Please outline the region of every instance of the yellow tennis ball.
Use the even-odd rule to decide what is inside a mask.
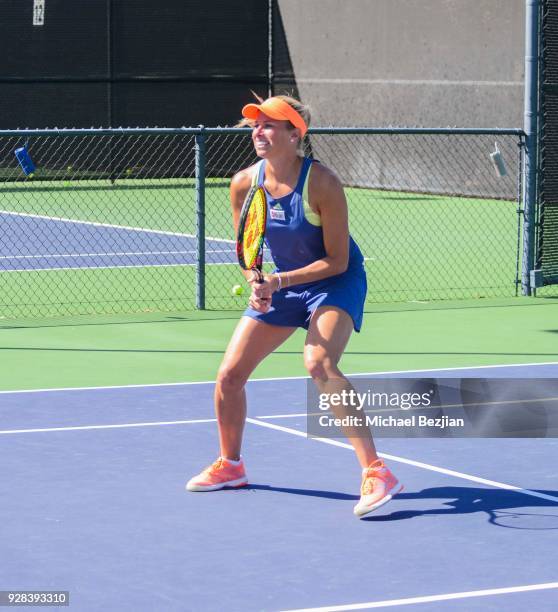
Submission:
[[[244,294],[244,289],[241,285],[237,284],[232,287],[231,292],[233,296],[240,296]]]
[[[34,173],[30,173],[28,176],[28,178],[32,179],[34,177]]]

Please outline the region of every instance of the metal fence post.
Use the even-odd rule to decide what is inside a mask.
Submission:
[[[520,266],[521,264],[521,237],[522,221],[524,212],[523,205],[524,171],[523,163],[525,156],[525,140],[523,135],[518,138],[517,173],[517,231],[516,262],[515,287],[515,295],[517,298],[521,281]]]
[[[523,295],[530,296],[532,291],[530,276],[534,266],[535,246],[535,226],[537,190],[537,148],[538,88],[539,48],[539,0],[526,0],[525,47],[525,90],[524,113],[524,131],[526,135],[525,146],[524,215],[523,238],[522,289]]]
[[[205,310],[205,211],[205,138],[204,127],[200,125],[200,132],[195,135],[195,171],[196,193],[196,209],[197,261],[196,298],[196,309]]]

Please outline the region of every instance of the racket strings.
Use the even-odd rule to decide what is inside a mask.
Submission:
[[[262,189],[259,189],[252,195],[242,229],[242,237],[240,242],[242,259],[246,269],[251,269],[257,265],[262,263],[257,260],[261,257],[261,253],[265,231],[267,207],[266,199]]]

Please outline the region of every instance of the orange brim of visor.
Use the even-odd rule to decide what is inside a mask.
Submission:
[[[300,129],[302,138],[306,133],[308,128],[302,116],[292,107],[288,103],[281,99],[276,97],[272,97],[259,104],[252,103],[244,106],[242,110],[243,117],[254,120],[257,119],[258,113],[260,112],[273,119],[280,120],[287,120],[295,127]]]

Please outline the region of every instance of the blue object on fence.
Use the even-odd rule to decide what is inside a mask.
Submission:
[[[35,171],[35,166],[25,146],[19,148],[14,151],[16,157],[22,169],[26,176],[32,176]]]

